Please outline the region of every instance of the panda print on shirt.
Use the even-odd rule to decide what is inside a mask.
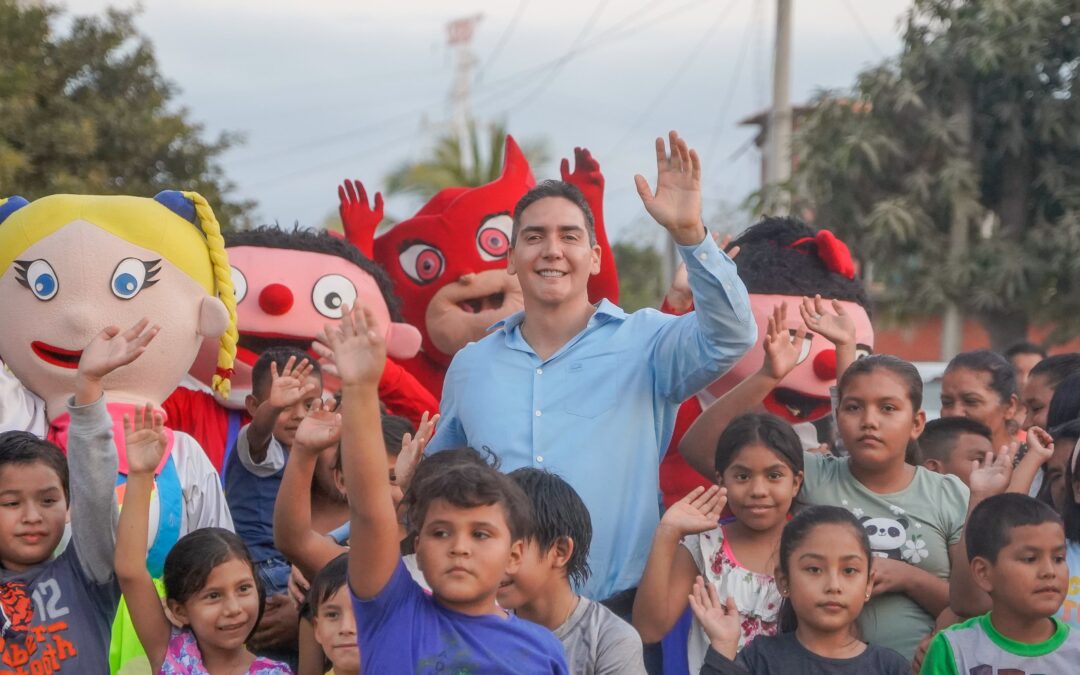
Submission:
[[[872,553],[875,557],[888,558],[896,560],[903,560],[905,544],[908,539],[908,531],[909,523],[906,518],[900,517],[896,519],[881,517],[874,518],[867,516],[862,516],[860,521],[868,536]]]

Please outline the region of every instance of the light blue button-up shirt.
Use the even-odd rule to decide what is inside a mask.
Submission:
[[[659,518],[659,460],[670,439],[679,404],[727,371],[756,342],[757,332],[746,291],[734,264],[708,235],[700,245],[678,247],[686,265],[697,311],[678,317],[647,309],[629,314],[604,299],[584,329],[548,359],[542,360],[521,336],[522,311],[495,325],[499,330],[457,352],[445,376],[439,429],[427,449],[429,453],[456,447],[490,448],[500,459],[503,472],[525,467],[543,468],[564,477],[580,495],[591,513],[593,532],[589,563],[593,574],[580,592],[597,601],[639,584]]]

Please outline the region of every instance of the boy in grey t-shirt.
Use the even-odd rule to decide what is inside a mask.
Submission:
[[[111,336],[104,330],[83,350],[76,379],[75,394],[68,404],[70,424],[67,430],[68,459],[57,445],[22,430],[0,433],[0,664],[2,673],[107,673],[110,630],[121,594],[113,569],[117,517],[116,482],[119,454],[113,437],[114,421],[107,409],[100,381],[111,371],[134,360],[157,331],[152,329],[138,336]],[[54,557],[70,513],[71,540],[62,553]]]
[[[645,674],[641,639],[633,627],[601,604],[578,595],[570,584],[583,585],[589,574],[587,559],[592,532],[590,515],[581,498],[571,486],[555,474],[533,468],[521,468],[510,474],[530,499],[533,509],[533,529],[525,537],[526,545],[519,569],[500,589],[498,599],[500,606],[515,610],[516,616],[550,628],[564,645],[569,672],[579,675]]]

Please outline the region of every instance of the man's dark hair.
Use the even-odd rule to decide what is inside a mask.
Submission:
[[[279,374],[283,369],[290,357],[295,357],[295,365],[299,364],[303,359],[307,359],[313,366],[312,375],[322,378],[321,369],[316,358],[297,348],[288,346],[276,346],[268,348],[262,352],[252,367],[251,375],[252,381],[252,394],[260,398],[265,397],[268,393],[271,382],[271,364],[276,363]]]
[[[1040,376],[1045,378],[1048,386],[1052,389],[1056,389],[1063,380],[1072,375],[1080,373],[1080,354],[1075,352],[1048,356],[1034,366],[1029,373],[1029,379],[1035,376]]]
[[[1037,355],[1044,359],[1048,356],[1046,349],[1029,341],[1020,341],[1007,348],[1003,353],[1006,358],[1011,360],[1014,356],[1022,354],[1032,354]]]
[[[824,298],[855,302],[871,314],[871,305],[864,285],[858,278],[850,279],[829,269],[816,251],[816,230],[797,218],[791,217],[767,217],[745,230],[729,245],[729,249],[737,246],[741,249],[735,260],[739,276],[750,294],[771,294],[801,296],[818,293]]]
[[[980,422],[966,417],[947,417],[933,420],[926,423],[923,433],[919,436],[918,443],[922,462],[932,458],[942,462],[947,462],[956,445],[958,438],[964,434],[978,435],[992,441],[992,434],[990,429]]]
[[[400,310],[400,301],[394,293],[392,282],[383,268],[363,254],[357,247],[343,237],[335,236],[326,231],[317,231],[294,226],[291,231],[276,225],[262,225],[252,229],[223,233],[226,248],[244,246],[306,251],[335,256],[343,259],[359,267],[373,277],[387,305],[392,321],[402,321]]]
[[[581,191],[575,185],[559,180],[545,180],[534,187],[521,197],[514,209],[512,217],[512,228],[510,245],[515,247],[521,224],[521,215],[527,207],[544,198],[556,197],[568,200],[580,209],[583,213],[590,246],[596,246],[595,221],[591,208]]]
[[[32,433],[21,431],[7,431],[0,434],[0,468],[8,464],[25,465],[41,463],[54,471],[58,476],[65,499],[70,507],[70,484],[68,462],[62,450],[52,442],[41,439]]]
[[[969,560],[979,556],[995,563],[1000,551],[1009,544],[1011,530],[1017,527],[1038,525],[1050,522],[1064,525],[1061,516],[1049,505],[1026,495],[1015,493],[1005,493],[990,497],[981,502],[972,512],[965,527],[967,553]]]
[[[459,448],[436,453],[419,462],[403,500],[407,513],[407,520],[411,536],[416,536],[422,527],[429,507],[435,500],[442,499],[458,508],[473,508],[498,504],[504,511],[512,542],[524,538],[531,528],[531,509],[527,497],[516,483],[498,470],[498,463],[494,455],[487,449],[483,455],[473,448]]]
[[[587,561],[592,535],[591,515],[577,492],[563,479],[555,474],[535,468],[520,468],[508,474],[524,492],[532,505],[532,526],[525,539],[535,539],[542,552],[548,552],[561,538],[569,538],[573,543],[573,550],[566,566],[566,573],[571,582],[581,587],[587,580],[591,572]]]

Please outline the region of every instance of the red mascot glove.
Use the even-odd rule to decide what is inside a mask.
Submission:
[[[373,207],[369,207],[367,193],[362,183],[357,180],[350,181],[346,179],[338,188],[339,202],[339,212],[346,238],[364,253],[369,258],[373,258],[373,244],[376,228],[384,215],[384,205],[381,193],[375,192]]]
[[[582,192],[591,208],[594,218],[596,240],[601,249],[600,273],[590,277],[588,287],[590,303],[595,303],[605,298],[618,305],[619,292],[618,277],[613,253],[607,238],[603,215],[603,196],[605,183],[599,164],[586,148],[576,147],[574,151],[574,172],[570,172],[569,162],[567,158],[562,159],[560,170],[562,180],[572,184]]]

